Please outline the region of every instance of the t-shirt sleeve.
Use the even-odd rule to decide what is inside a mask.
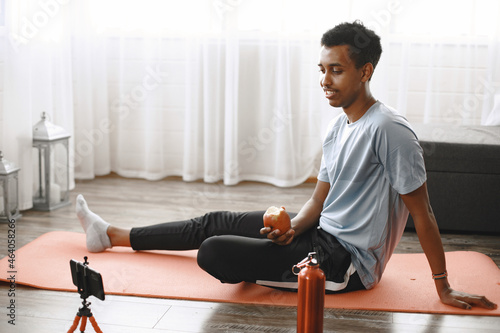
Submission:
[[[376,143],[379,158],[384,167],[384,172],[386,177],[394,189],[400,194],[408,194],[422,186],[426,180],[426,173],[423,155],[423,151],[414,132],[405,124],[397,123],[393,123],[381,128],[381,134],[377,136]]]
[[[322,155],[320,169],[317,178],[320,181],[329,183],[329,178],[325,162],[324,155]]]

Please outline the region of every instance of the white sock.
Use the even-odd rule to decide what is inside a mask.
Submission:
[[[81,194],[76,197],[76,213],[81,224],[86,234],[86,245],[89,252],[101,252],[108,248],[112,248],[110,240],[107,234],[107,230],[110,224],[106,222],[100,217],[91,211],[90,211],[84,198]]]

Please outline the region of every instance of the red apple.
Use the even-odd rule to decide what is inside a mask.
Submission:
[[[271,227],[272,230],[279,229],[280,235],[288,231],[291,227],[291,222],[290,217],[286,211],[284,207],[279,207],[272,206],[268,208],[263,217],[263,222],[265,227]]]

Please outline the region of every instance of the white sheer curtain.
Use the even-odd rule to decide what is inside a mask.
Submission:
[[[191,1],[181,3],[165,1],[145,1],[138,7],[136,2],[119,2],[120,12],[115,12],[117,2],[108,1],[105,8],[101,2],[94,2],[90,8],[115,15],[91,18],[92,26],[106,36],[107,46],[108,98],[111,102],[109,118],[113,126],[109,133],[111,148],[111,170],[128,177],[138,177],[154,180],[171,175],[180,175],[187,181],[199,179],[209,182],[222,181],[226,184],[235,184],[243,180],[265,181],[280,186],[292,186],[300,183],[315,173],[321,148],[321,134],[328,119],[340,112],[331,110],[323,102],[317,80],[316,65],[320,34],[295,36],[291,31],[274,30],[273,26],[266,32],[249,25],[248,14],[270,5],[264,2],[249,2],[247,6],[241,1]],[[87,177],[99,174],[96,170],[76,164],[77,176]],[[276,6],[276,10],[283,8],[283,3],[275,1],[270,3]],[[168,13],[165,19],[157,12]],[[75,156],[79,155],[77,142]],[[133,15],[139,10],[139,17]]]
[[[382,35],[384,53],[372,81],[372,89],[377,99],[395,107],[412,122],[500,125],[500,38],[497,1],[467,0],[458,5],[453,1],[352,1],[334,2],[327,0],[300,1],[268,0],[120,0],[6,0],[5,23],[3,30],[0,74],[4,81],[0,116],[0,147],[6,158],[21,165],[21,210],[31,207],[32,177],[31,132],[42,111],[48,112],[53,122],[71,132],[71,170],[76,178],[89,179],[112,171],[124,176],[156,180],[171,175],[181,176],[188,181],[199,179],[235,184],[244,180],[264,181],[279,186],[293,186],[316,174],[321,152],[321,138],[329,120],[342,111],[328,107],[319,88],[316,65],[321,34],[339,22],[359,19]],[[455,15],[443,16],[451,7]]]
[[[108,93],[109,80],[107,64],[107,41],[104,36],[90,26],[91,18],[93,14],[89,9],[88,4],[83,1],[72,1],[65,5],[69,23],[66,28],[71,39],[71,43],[67,47],[72,65],[68,73],[72,78],[73,107],[74,123],[70,125],[73,130],[74,142],[72,158],[72,164],[76,178],[90,179],[97,175],[104,175],[111,172],[111,154],[113,150],[110,143],[110,133],[114,125],[111,120]]]
[[[33,176],[35,161],[32,155],[32,135],[33,125],[40,120],[41,113],[46,110],[51,121],[72,131],[74,114],[71,66],[72,62],[69,35],[64,33],[67,22],[67,16],[62,14],[65,8],[56,9],[61,15],[53,15],[55,7],[47,7],[48,14],[39,8],[36,1],[26,0],[19,0],[5,2],[5,25],[1,41],[2,46],[3,66],[2,76],[3,82],[3,97],[0,148],[4,153],[5,157],[20,166],[19,180],[20,198],[19,205],[20,209],[32,208]],[[73,178],[71,173],[71,183]]]

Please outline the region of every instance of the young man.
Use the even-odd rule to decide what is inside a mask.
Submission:
[[[359,22],[341,24],[326,32],[322,38],[319,65],[321,86],[330,105],[343,108],[344,113],[332,121],[323,145],[323,156],[317,184],[312,196],[297,214],[292,214],[292,229],[279,236],[280,231],[262,227],[263,212],[236,213],[228,212],[214,212],[187,221],[173,222],[146,227],[127,229],[113,227],[89,210],[82,196],[77,197],[77,214],[87,234],[87,248],[94,253],[114,246],[130,246],[137,250],[163,249],[168,250],[198,249],[198,264],[206,271],[223,282],[234,283],[245,281],[277,288],[297,289],[297,280],[290,269],[314,249],[318,252],[320,264],[327,277],[326,292],[331,293],[373,288],[379,281],[387,263],[402,235],[409,211],[412,215],[420,242],[429,262],[439,297],[443,303],[466,309],[476,305],[493,309],[496,305],[483,297],[452,290],[447,279],[445,257],[436,221],[429,203],[426,186],[426,174],[421,148],[408,122],[392,109],[377,101],[371,94],[369,83],[382,51],[379,37]]]

